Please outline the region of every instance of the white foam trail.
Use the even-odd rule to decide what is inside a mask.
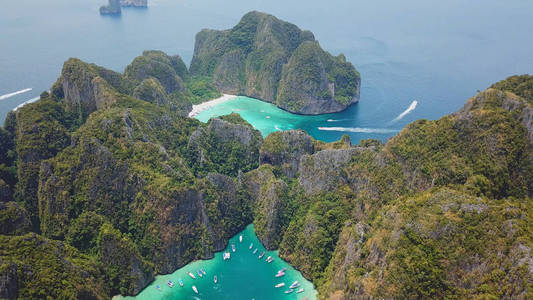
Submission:
[[[379,133],[383,134],[390,133],[395,133],[400,131],[396,129],[376,128],[369,128],[349,127],[318,127],[319,130],[328,131],[341,131],[345,132],[364,133]]]
[[[351,119],[329,119],[325,121],[330,122],[334,122],[349,121],[353,119]]]
[[[415,109],[418,103],[418,101],[414,100],[406,110],[399,115],[394,119],[391,121],[394,122],[401,120],[404,117],[409,113]]]
[[[276,130],[281,131],[283,131],[276,125],[274,126]]]
[[[14,110],[15,111],[27,104],[35,102],[40,99],[40,97],[37,97],[30,99],[20,104],[12,110]]]
[[[32,90],[32,88],[28,88],[21,90],[11,93],[3,95],[0,96],[0,100],[3,100],[14,96],[20,94],[25,93]]]

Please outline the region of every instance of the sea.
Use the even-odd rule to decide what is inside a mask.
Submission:
[[[265,135],[273,131],[289,129],[304,129],[315,138],[324,141],[334,141],[347,133],[355,144],[362,139],[374,138],[385,141],[399,132],[405,125],[418,119],[437,119],[458,109],[470,98],[493,83],[515,74],[533,74],[533,1],[529,0],[402,0],[335,0],[331,1],[313,0],[297,1],[275,0],[150,0],[147,9],[125,8],[120,16],[100,16],[97,9],[108,0],[52,0],[3,1],[0,13],[0,123],[8,112],[27,102],[36,101],[41,92],[49,89],[60,74],[63,62],[71,56],[121,72],[137,56],[147,49],[163,50],[169,54],[178,54],[188,63],[192,59],[195,34],[203,28],[224,29],[233,27],[246,12],[257,10],[269,13],[313,32],[323,48],[334,55],[343,54],[355,65],[362,77],[361,100],[343,112],[319,116],[301,116],[288,113],[266,103],[243,96],[199,114],[198,118],[206,122],[209,117],[237,111]],[[254,269],[251,264],[249,269],[235,269],[236,280],[258,278],[247,285],[259,284],[272,270]],[[247,287],[225,279],[223,275],[218,286],[236,300]],[[208,293],[209,287],[198,283],[201,294]],[[261,293],[247,296],[261,298]],[[182,299],[177,294],[171,299]],[[151,285],[147,291],[154,292]]]
[[[278,251],[266,251],[255,234],[253,225],[248,225],[244,230],[230,239],[226,249],[221,252],[215,253],[214,258],[207,260],[199,260],[191,263],[177,270],[171,274],[157,276],[154,281],[135,297],[128,297],[116,296],[112,300],[136,299],[140,300],[163,299],[225,299],[229,300],[242,299],[268,300],[283,299],[316,299],[317,293],[312,283],[304,278],[301,273],[286,262],[279,258]],[[286,293],[294,282],[298,282],[298,287],[294,288],[292,292]],[[230,253],[230,258],[226,260],[222,259],[225,252]],[[276,278],[276,274],[284,269],[284,275]],[[270,264],[266,260],[269,256],[275,259]],[[198,270],[204,270],[205,274],[200,271],[202,278],[198,274]],[[282,287],[275,287],[281,283],[285,283]],[[217,276],[217,283],[214,282],[214,276]],[[178,285],[181,278],[183,286]],[[168,284],[169,280],[173,283],[172,287]],[[189,272],[193,274],[195,278],[190,277]],[[193,290],[194,285],[199,293]],[[231,249],[234,244],[235,252]],[[265,252],[261,259],[258,257]],[[239,240],[242,235],[242,242]]]

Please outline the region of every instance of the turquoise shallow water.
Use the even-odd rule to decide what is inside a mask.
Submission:
[[[273,132],[281,130],[300,129],[304,130],[317,139],[329,142],[339,140],[342,135],[346,134],[350,136],[353,143],[357,143],[362,139],[374,138],[383,140],[399,132],[401,127],[398,123],[393,122],[389,119],[384,118],[380,127],[370,127],[377,122],[374,118],[371,123],[367,121],[368,117],[359,115],[360,106],[365,104],[358,103],[351,106],[343,112],[332,114],[314,116],[293,114],[283,110],[272,104],[248,97],[241,96],[212,107],[199,113],[196,118],[203,122],[207,122],[210,118],[228,114],[234,112],[239,114],[257,129],[259,129],[264,137]]]
[[[230,239],[227,248],[221,252],[215,253],[214,259],[195,261],[185,266],[168,275],[160,275],[136,297],[115,297],[114,300],[121,299],[220,299],[254,299],[258,300],[295,299],[302,299],[307,298],[311,300],[316,299],[316,291],[311,282],[306,280],[301,274],[286,262],[280,259],[277,251],[267,251],[262,259],[258,259],[258,255],[265,250],[255,234],[253,225],[249,225],[245,230]],[[290,294],[283,293],[295,280],[299,282],[304,291],[298,294],[294,292]],[[287,268],[286,275],[279,278],[273,277],[281,268]],[[201,278],[197,275],[197,270],[202,268],[208,273]],[[224,251],[231,253],[231,259],[224,261],[222,257]],[[270,255],[276,259],[270,264],[264,260]],[[171,289],[166,283],[170,279],[176,284]],[[274,286],[281,282],[285,282],[286,287],[276,288]],[[184,281],[184,286],[180,287],[177,282],[180,277]],[[196,279],[189,277],[186,272],[195,273]],[[192,288],[192,284],[197,287],[199,294],[195,294]],[[216,285],[212,279],[215,274],[219,280]],[[233,243],[236,247],[236,252],[230,251]],[[239,235],[243,235],[243,242],[239,242]],[[249,249],[250,242],[254,244],[252,250]],[[257,254],[253,254],[254,248],[258,248]],[[156,289],[156,285],[160,286],[161,290]]]

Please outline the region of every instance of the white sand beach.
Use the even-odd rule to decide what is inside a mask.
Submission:
[[[226,102],[233,99],[238,97],[234,95],[224,94],[220,97],[197,105],[193,105],[192,110],[189,114],[188,116],[190,117],[194,117],[203,111],[208,109],[219,104]]]

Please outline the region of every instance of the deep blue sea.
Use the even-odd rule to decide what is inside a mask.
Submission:
[[[358,132],[317,131],[312,135],[323,140],[333,140],[348,132],[356,141],[362,138],[388,138],[408,123],[420,118],[435,119],[458,109],[469,98],[492,83],[514,74],[533,73],[533,0],[451,0],[443,1],[421,0],[335,0],[331,1],[241,0],[149,0],[149,9],[124,9],[120,17],[99,16],[98,7],[107,0],[52,0],[3,1],[0,15],[0,120],[3,120],[7,111],[47,90],[60,74],[62,63],[70,57],[75,57],[120,71],[136,56],[146,49],[159,49],[171,54],[179,54],[189,63],[193,52],[195,34],[203,28],[225,29],[234,26],[243,14],[251,10],[258,10],[270,13],[314,32],[322,47],[334,54],[344,53],[362,74],[361,102],[331,118],[337,120],[334,127],[365,129]],[[395,122],[391,121],[408,109],[414,100],[418,101],[416,108]],[[27,90],[11,97],[5,95]],[[312,128],[323,125],[305,124]]]

